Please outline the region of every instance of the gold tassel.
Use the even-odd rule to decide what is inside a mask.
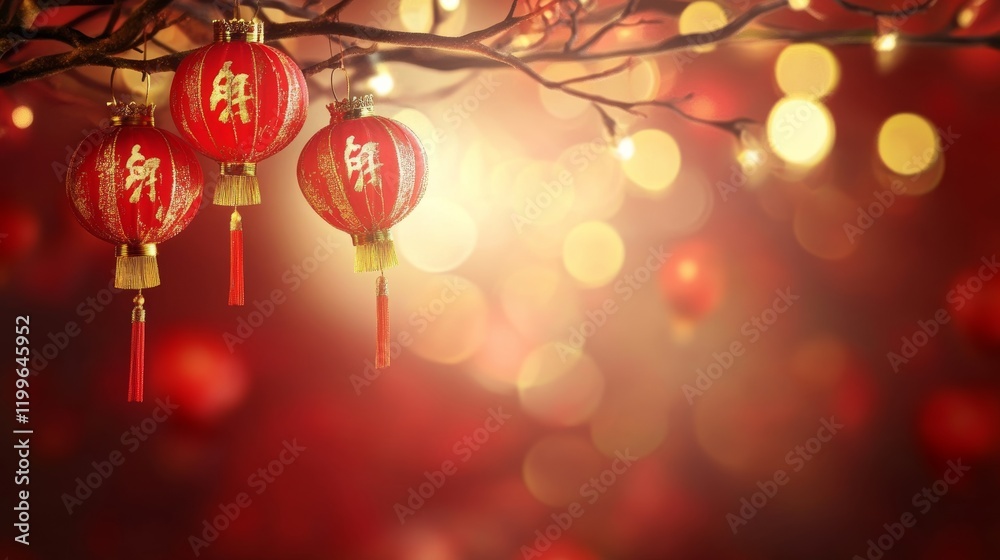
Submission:
[[[140,289],[158,286],[160,282],[156,258],[157,250],[155,244],[145,244],[140,246],[119,245],[116,249],[115,287],[123,289]]]
[[[256,163],[221,163],[221,172],[213,200],[214,205],[231,206],[238,206],[257,205],[261,203],[259,184],[255,174]]]
[[[352,241],[356,248],[354,272],[375,272],[398,265],[398,260],[389,231],[385,230],[368,234],[352,235]]]

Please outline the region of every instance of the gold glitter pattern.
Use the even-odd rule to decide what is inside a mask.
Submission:
[[[354,235],[360,246],[368,244],[365,239],[376,232],[385,232],[410,212],[413,206],[422,196],[427,184],[426,156],[415,135],[401,123],[382,117],[364,117],[340,122],[334,114],[331,124],[317,132],[307,143],[299,159],[298,176],[301,189],[305,197],[314,210],[335,227]],[[381,161],[381,189],[369,185],[359,192],[355,192],[357,170],[343,157],[352,137],[356,146],[372,143],[382,149],[392,150]],[[398,177],[398,185],[385,183],[387,177]],[[391,200],[386,198],[386,192],[395,195]]]
[[[67,193],[79,220],[94,235],[116,245],[134,246],[161,242],[181,232],[193,218],[201,199],[202,189],[201,169],[193,153],[179,138],[167,132],[148,126],[125,125],[108,128],[94,133],[79,146],[72,156],[66,181]]]

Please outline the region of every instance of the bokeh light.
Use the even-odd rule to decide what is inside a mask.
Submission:
[[[465,26],[469,16],[469,6],[471,2],[464,2],[453,0],[447,1],[451,10],[445,9],[445,16],[435,23],[435,3],[444,8],[440,0],[394,0],[393,3],[376,6],[374,10],[367,12],[369,18],[361,21],[370,22],[384,28],[397,28],[389,22],[372,20],[371,17],[377,15],[382,17],[394,15],[395,10],[392,6],[398,6],[398,19],[405,31],[428,33],[434,28],[435,32],[444,36],[454,36],[459,35],[465,30]]]
[[[563,262],[570,275],[586,287],[597,287],[605,285],[615,278],[621,269],[625,256],[624,243],[616,230],[606,223],[598,221],[589,221],[574,227],[566,237],[563,247]]]
[[[379,66],[375,75],[369,78],[368,85],[378,96],[386,96],[394,89],[395,83],[393,76],[383,67]]]
[[[810,0],[789,0],[789,6],[792,10],[797,11],[802,11],[808,9],[810,6]]]
[[[577,97],[569,96],[558,90],[550,89],[540,85],[539,89],[541,102],[545,110],[555,117],[568,120],[578,118],[585,112],[592,109],[589,101]],[[559,82],[588,75],[589,71],[583,64],[575,63],[555,63],[547,66],[539,73],[547,80]]]
[[[825,259],[834,260],[845,258],[853,253],[857,247],[856,238],[845,233],[845,224],[854,224],[858,214],[859,205],[850,197],[837,189],[830,187],[822,187],[806,194],[796,207],[793,222],[793,227],[796,239],[805,250],[814,255]]]
[[[478,233],[476,223],[467,211],[460,205],[446,198],[426,197],[407,218],[394,227],[397,248],[400,255],[418,269],[428,272],[443,272],[453,270],[467,260],[475,248]]]
[[[34,120],[34,114],[30,107],[24,105],[20,105],[13,109],[11,116],[11,121],[16,128],[23,129],[30,127]]]
[[[727,24],[728,20],[725,10],[718,4],[712,1],[698,0],[687,5],[682,12],[678,22],[679,32],[684,35],[707,33],[723,28]],[[713,49],[715,45],[702,45],[694,48],[695,52],[706,52]]]
[[[642,383],[616,392],[609,392],[590,422],[590,431],[592,442],[602,454],[611,457],[626,449],[633,455],[641,457],[652,453],[664,442],[668,429],[668,393],[658,379],[652,376],[643,378]]]
[[[675,139],[667,133],[658,129],[645,129],[635,133],[631,137],[633,145],[633,155],[622,163],[627,177],[640,187],[648,191],[662,191],[668,188],[676,179],[681,167],[681,156],[680,149]]]
[[[773,152],[784,161],[800,166],[810,166],[822,161],[829,153],[835,140],[835,128],[833,120],[827,108],[817,101],[800,97],[785,97],[777,102],[770,112],[767,122],[767,137]]]
[[[725,283],[724,262],[717,248],[703,241],[693,240],[675,246],[672,250],[672,256],[660,270],[660,285],[665,298],[674,314],[684,319],[699,320],[712,311],[719,305],[724,292]]]
[[[660,71],[658,65],[649,59],[637,59],[626,69],[598,79],[590,80],[579,83],[576,87],[582,91],[610,98],[639,99],[648,99],[654,97],[660,86]],[[590,75],[594,75],[611,71],[620,65],[618,61],[611,60],[591,62],[588,66]]]
[[[510,221],[515,231],[523,236],[537,236],[541,233],[555,233],[548,227],[562,223],[572,210],[575,199],[575,175],[561,165],[539,160],[529,160],[516,174],[512,183],[504,187],[504,198],[509,202],[512,213]]]
[[[737,155],[737,161],[744,173],[751,174],[758,170],[765,160],[765,155],[760,149],[748,148],[740,151]]]
[[[895,30],[883,32],[877,35],[873,42],[873,48],[880,53],[890,53],[896,49],[898,42],[899,32]]]
[[[820,390],[828,390],[834,388],[844,375],[848,361],[848,349],[840,340],[831,335],[824,335],[805,340],[791,355],[789,368],[792,377],[800,381],[805,385]]]
[[[604,388],[604,377],[594,361],[587,355],[561,347],[561,343],[547,343],[537,348],[527,356],[519,370],[518,387],[523,409],[536,418],[551,424],[563,426],[577,425],[587,420],[600,403]]]
[[[956,388],[945,388],[930,395],[920,411],[919,426],[921,435],[926,446],[939,458],[946,459],[957,457],[972,459],[991,455],[996,452],[1000,443],[1000,399],[992,390],[980,391]]]
[[[488,326],[488,307],[482,290],[469,279],[452,275],[429,277],[421,283],[414,283],[401,293],[406,313],[405,329],[397,330],[396,339],[404,333],[413,339],[409,347],[417,355],[431,362],[446,364],[457,364],[472,356],[484,342]]]
[[[405,108],[391,115],[392,118],[402,123],[412,130],[425,146],[438,144],[435,138],[435,125],[427,115],[418,110],[410,108]],[[435,150],[431,149],[429,155],[432,155]]]
[[[18,258],[25,256],[36,249],[41,238],[42,226],[38,213],[8,199],[0,199],[0,225],[2,229],[0,237],[0,265],[5,265]]]
[[[183,415],[206,421],[214,420],[230,411],[242,402],[248,388],[248,380],[246,366],[239,357],[231,352],[216,333],[184,332],[165,333],[159,340],[148,342],[147,374],[151,386],[146,389],[146,398],[151,399],[158,395],[169,395],[179,406],[178,412]]]
[[[451,12],[457,10],[461,4],[461,0],[438,0],[439,5],[443,11]]]
[[[826,47],[813,43],[795,43],[784,48],[779,55],[775,67],[775,74],[778,86],[787,95],[795,95],[819,99],[829,95],[838,84],[840,77],[840,66],[835,56]]]
[[[566,169],[570,173],[574,206],[571,218],[586,219],[609,219],[619,212],[626,198],[626,181],[617,150],[613,150],[603,139],[596,138],[590,142],[582,143],[571,146],[561,153],[556,163],[558,169]]]
[[[490,325],[483,343],[469,363],[469,373],[483,388],[494,393],[509,394],[517,391],[519,370],[526,354],[523,340],[512,327],[501,322],[495,321]]]
[[[525,337],[535,340],[543,340],[563,335],[579,314],[578,296],[570,280],[558,269],[536,265],[526,265],[510,271],[500,282],[500,299],[503,310],[510,323]]]
[[[924,118],[912,113],[901,113],[892,116],[883,123],[878,134],[878,151],[881,161],[892,171],[900,175],[913,175],[924,172],[936,162],[940,155],[940,139],[934,126]]]
[[[547,436],[536,443],[526,454],[523,464],[523,475],[525,484],[532,496],[544,504],[554,507],[561,507],[580,499],[580,487],[592,477],[599,474],[604,467],[604,460],[588,441],[579,436],[566,434]]]
[[[616,152],[619,158],[623,160],[630,160],[635,154],[635,145],[634,141],[631,137],[627,136],[619,141],[616,146]]]
[[[433,26],[434,20],[434,7],[432,3],[420,0],[400,0],[398,5],[400,22],[407,31],[416,32],[429,32]]]

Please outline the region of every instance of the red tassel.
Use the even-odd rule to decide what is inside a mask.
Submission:
[[[132,322],[129,383],[128,394],[128,402],[143,402],[144,371],[144,350],[145,328],[145,310],[143,309],[144,299],[141,293],[134,298],[135,307],[132,313]]]
[[[377,280],[377,288],[376,292],[377,308],[376,367],[378,369],[387,368],[390,363],[390,343],[389,320],[388,291],[385,276],[380,276]]]
[[[244,306],[243,240],[243,233],[241,217],[235,207],[231,219],[230,252],[230,281],[229,298],[228,303],[232,306]]]

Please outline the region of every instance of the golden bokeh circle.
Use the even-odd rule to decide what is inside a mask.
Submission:
[[[655,192],[663,191],[672,185],[680,172],[682,159],[679,146],[674,138],[664,131],[657,129],[643,129],[630,136],[635,149],[632,157],[621,162],[627,177],[644,190]]]
[[[562,343],[546,343],[532,351],[525,359],[519,370],[518,387],[522,408],[532,416],[546,423],[561,426],[573,426],[585,422],[601,402],[605,384],[604,377],[594,361],[587,355],[568,347],[562,348]]]
[[[817,164],[827,156],[832,148],[835,138],[835,127],[831,114],[823,104],[815,100],[797,96],[789,96],[778,101],[772,109],[767,120],[767,138],[773,152],[784,161],[794,165],[806,167]]]
[[[571,276],[586,287],[599,287],[610,283],[620,271],[625,259],[625,246],[618,232],[609,224],[599,221],[589,221],[577,225],[569,233],[564,240],[562,253],[564,266]]]
[[[899,113],[886,120],[880,128],[878,135],[878,151],[881,161],[892,171],[900,175],[913,175],[924,172],[936,163],[941,154],[939,137],[936,129],[926,118],[913,113]]]
[[[829,95],[838,83],[840,78],[840,65],[830,49],[814,43],[795,43],[784,48],[778,56],[775,66],[775,75],[777,83],[782,92],[787,95],[799,95],[819,99]]]

